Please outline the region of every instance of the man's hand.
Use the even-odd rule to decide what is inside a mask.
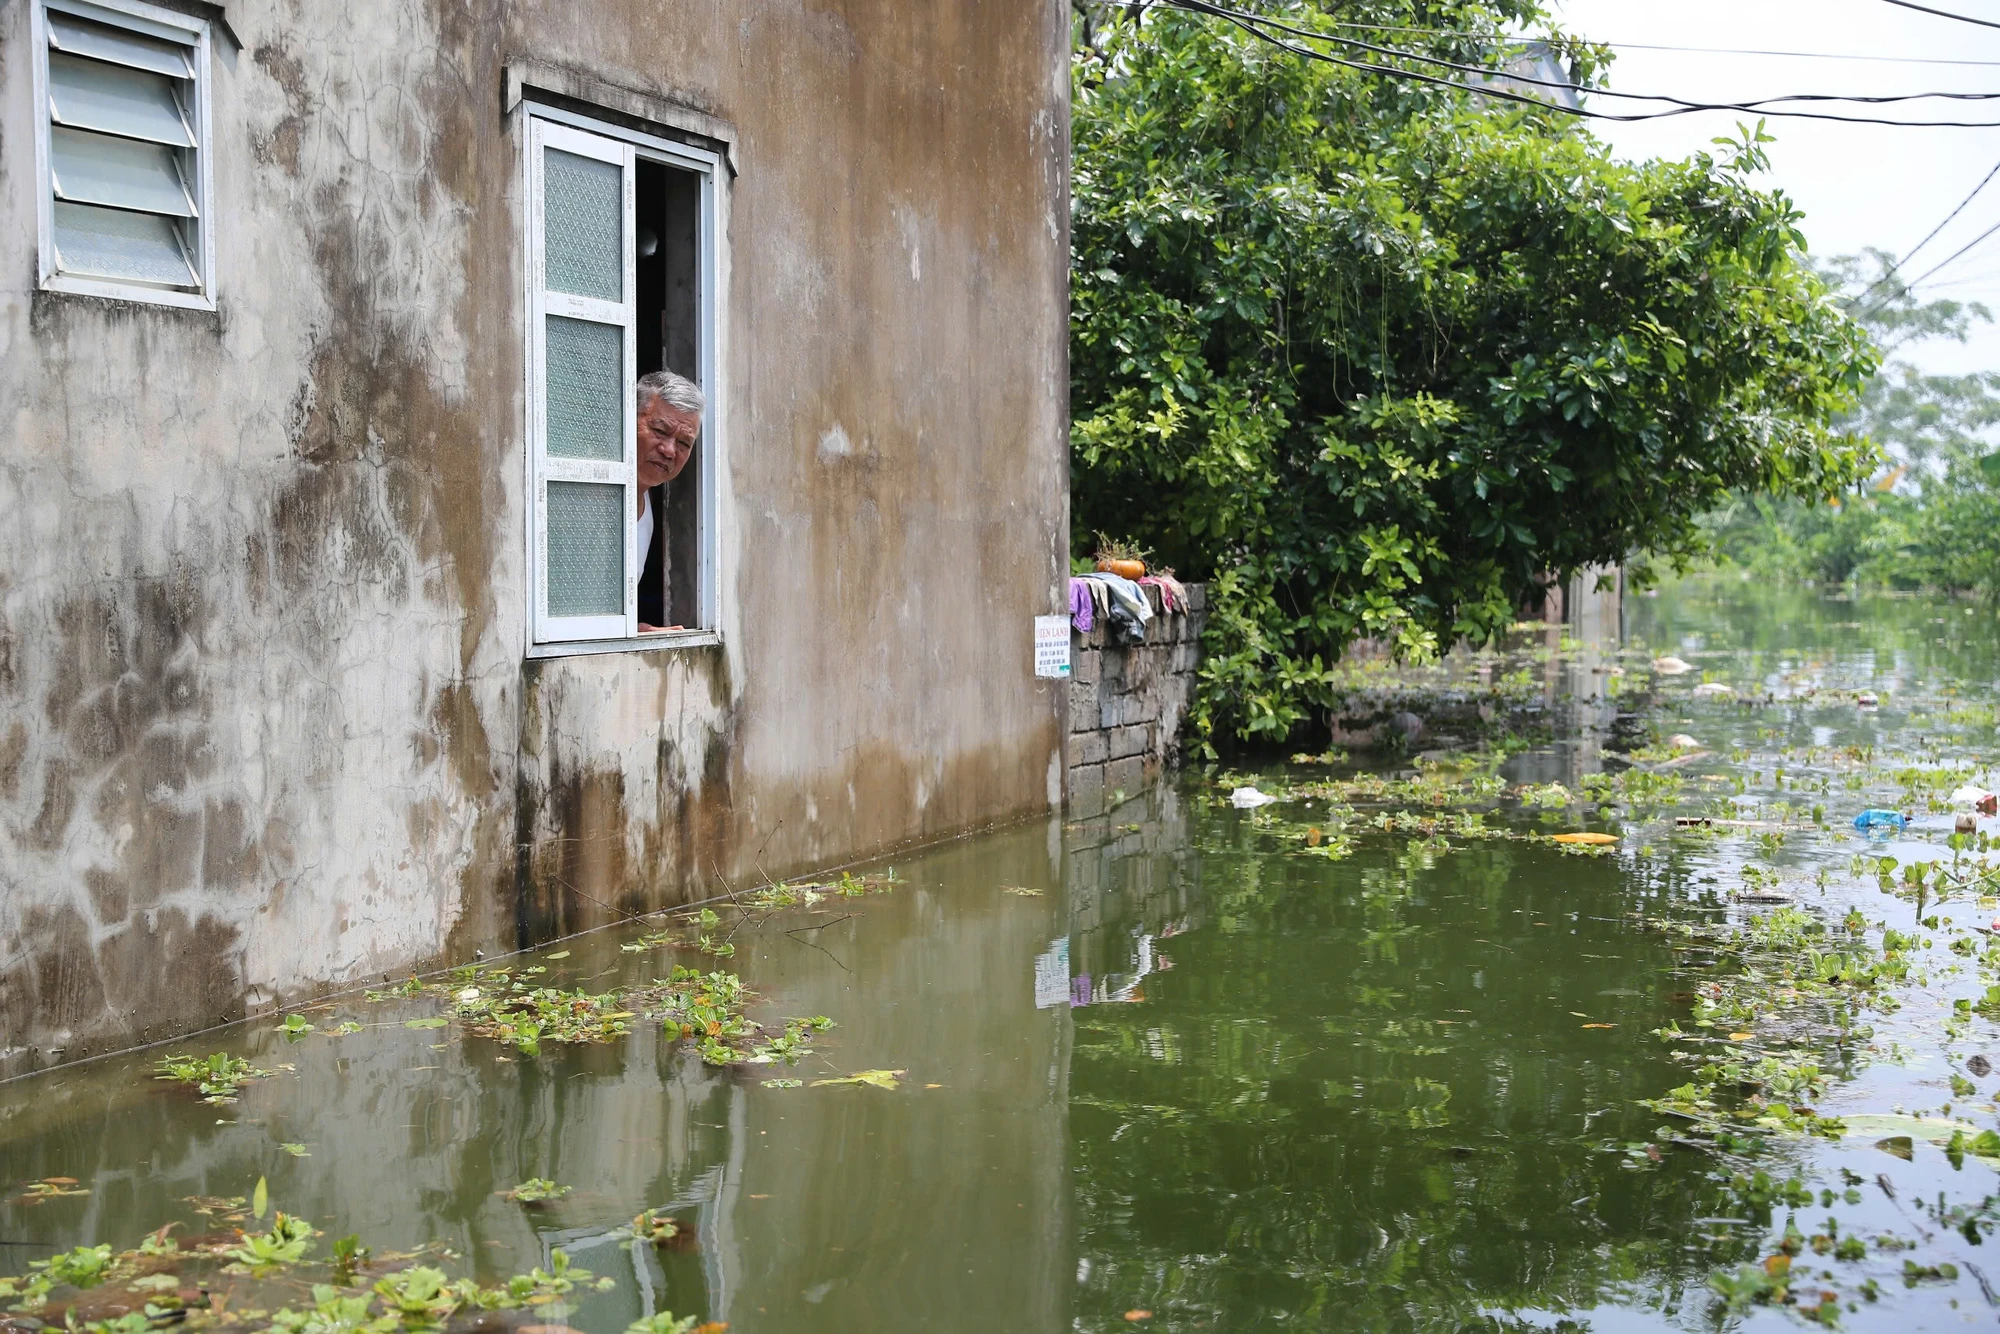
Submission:
[[[639,634],[657,634],[685,630],[684,626],[679,625],[657,626],[641,622],[639,628]]]

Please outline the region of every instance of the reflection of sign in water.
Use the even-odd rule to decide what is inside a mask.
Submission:
[[[1036,1008],[1053,1008],[1070,1003],[1069,954],[1069,938],[1063,937],[1052,942],[1048,949],[1035,960],[1034,985]]]
[[[1034,630],[1034,675],[1039,678],[1064,679],[1070,677],[1070,623],[1067,616],[1036,616]]]

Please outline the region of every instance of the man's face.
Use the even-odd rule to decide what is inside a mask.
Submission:
[[[663,398],[654,395],[639,412],[637,430],[638,457],[637,470],[639,487],[646,489],[671,481],[681,473],[690,459],[700,428],[700,415],[678,410],[668,405]]]

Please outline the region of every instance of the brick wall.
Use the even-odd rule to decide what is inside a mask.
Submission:
[[[1204,585],[1188,585],[1189,605],[1184,613],[1158,614],[1147,626],[1146,643],[1122,648],[1109,644],[1104,616],[1089,635],[1072,631],[1072,674],[1068,685],[1067,798],[1072,809],[1097,809],[1119,792],[1131,796],[1178,757],[1180,726],[1190,699],[1199,652],[1198,638],[1208,610]],[[1148,592],[1158,612],[1159,590],[1149,585]]]

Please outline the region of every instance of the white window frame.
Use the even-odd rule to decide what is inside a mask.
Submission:
[[[533,637],[537,643],[586,641],[637,635],[636,593],[639,574],[634,559],[637,495],[635,432],[637,414],[630,389],[621,394],[620,430],[623,455],[618,462],[564,458],[548,454],[546,411],[546,318],[555,315],[622,329],[621,386],[630,386],[636,378],[637,300],[633,230],[636,160],[631,145],[537,118],[530,121],[529,200],[529,454],[531,474],[530,510],[533,520],[530,552]],[[617,165],[621,175],[621,302],[612,302],[548,290],[545,285],[543,171],[548,149]],[[557,482],[621,485],[623,600],[620,614],[558,617],[547,608],[546,487]]]
[[[215,230],[212,187],[211,78],[211,27],[208,21],[137,0],[30,0],[35,132],[39,282],[41,289],[172,307],[212,311],[216,309],[214,267]],[[48,11],[52,10],[191,47],[195,159],[197,291],[181,291],[137,283],[62,273],[59,268],[55,242],[52,176]]]
[[[524,101],[523,167],[527,288],[526,369],[527,658],[694,647],[719,643],[722,637],[717,496],[726,465],[724,397],[719,373],[716,294],[719,288],[723,160],[720,154],[538,102]],[[636,406],[630,387],[637,377],[635,198],[636,165],[644,160],[696,174],[701,188],[697,224],[697,380],[708,402],[699,439],[700,487],[697,496],[696,629],[638,635],[636,599],[645,554],[636,551]],[[623,406],[628,453],[623,464],[551,459],[545,449],[545,315],[572,313],[559,303],[582,302],[598,311],[574,313],[609,323],[603,303],[546,291],[541,174],[545,146],[625,164],[626,393]],[[552,618],[546,614],[546,481],[572,479],[609,482],[615,474],[626,483],[626,611],[622,617]]]

